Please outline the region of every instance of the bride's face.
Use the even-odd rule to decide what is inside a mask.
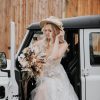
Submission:
[[[52,28],[51,24],[46,24],[44,27],[43,32],[47,39],[52,39],[53,34],[54,32]]]

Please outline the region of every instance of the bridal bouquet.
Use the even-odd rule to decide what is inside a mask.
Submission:
[[[22,78],[23,76],[25,80],[26,79],[33,77],[36,78],[37,77],[41,74],[42,70],[43,67],[46,61],[46,54],[42,52],[38,46],[33,46],[35,47],[26,47],[22,52],[20,55],[19,57],[18,55],[18,60],[21,66],[20,65],[21,69],[22,73],[23,72],[22,76],[23,74]]]

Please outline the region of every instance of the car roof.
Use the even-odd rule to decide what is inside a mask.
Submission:
[[[90,15],[86,16],[80,16],[76,17],[66,18],[61,19],[62,23],[63,23],[63,27],[66,28],[70,29],[71,28],[76,28],[80,29],[87,28],[100,28],[100,15]],[[40,27],[39,22],[35,22],[37,23],[31,23],[33,24],[29,25],[27,29],[29,30],[34,29],[40,29]]]

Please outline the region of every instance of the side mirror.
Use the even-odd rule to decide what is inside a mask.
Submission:
[[[4,52],[0,52],[0,69],[5,69],[7,67],[7,63],[6,54]]]

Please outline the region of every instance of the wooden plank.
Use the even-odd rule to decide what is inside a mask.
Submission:
[[[100,0],[98,0],[98,14],[100,14]]]
[[[6,33],[5,37],[5,41],[6,39],[5,44],[5,52],[7,53],[7,57],[11,56],[10,55],[10,48],[9,50],[10,44],[10,23],[9,23],[11,19],[10,14],[12,13],[10,12],[11,6],[11,0],[9,0],[9,2],[5,4],[6,8],[6,12],[5,17],[6,15],[5,20],[5,35]],[[8,23],[8,24],[7,25],[7,23]]]
[[[3,16],[2,12],[3,14],[3,6],[2,8],[4,0],[3,2],[0,0],[0,45],[1,43],[0,50],[1,53],[2,49],[2,25],[3,27],[2,22],[3,21],[2,18],[3,20],[2,14]]]
[[[6,54],[7,56],[7,52],[5,50],[6,46],[5,48],[5,42],[7,42],[5,39],[5,33],[6,35],[5,31],[6,23],[5,25],[6,17],[6,0],[4,0],[2,3],[2,24],[1,22],[2,26],[2,30],[1,35],[2,36],[1,41],[2,47],[0,51],[4,51]]]
[[[19,46],[20,41],[19,43],[20,39],[19,41],[20,29],[20,0],[16,0],[15,3],[16,4],[15,7],[15,13],[16,11],[15,16],[16,29],[16,48],[20,47]]]
[[[98,0],[94,0],[92,1],[93,3],[93,13],[95,16],[98,12]],[[100,6],[100,5],[99,4],[99,6]]]

